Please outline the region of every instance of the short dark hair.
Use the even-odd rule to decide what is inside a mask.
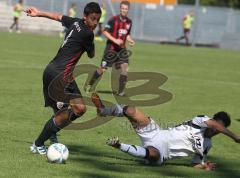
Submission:
[[[120,6],[121,8],[121,5],[128,5],[126,6],[130,7],[130,2],[125,0],[123,0],[122,2],[121,0]]]
[[[230,126],[231,122],[231,120],[230,115],[226,112],[222,111],[220,112],[219,112],[215,114],[214,113],[213,119],[217,121],[220,120],[224,123],[225,127],[226,127]]]
[[[94,2],[91,2],[87,4],[84,9],[84,15],[88,16],[90,14],[94,13],[101,14],[101,12],[102,14],[101,9],[98,3]]]

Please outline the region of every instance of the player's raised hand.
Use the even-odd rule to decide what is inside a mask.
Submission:
[[[240,143],[240,136],[238,136],[234,139],[236,143]]]
[[[132,48],[135,44],[135,41],[133,40],[129,41],[128,42],[129,44]]]
[[[123,40],[121,39],[116,39],[115,41],[115,45],[116,43],[119,47],[120,46],[123,44]]]
[[[31,7],[27,8],[24,12],[28,15],[26,16],[37,17],[39,16],[39,12],[40,12],[37,8],[33,7]]]
[[[129,34],[127,37],[128,38],[126,38],[130,46],[133,47],[135,44],[135,42]]]
[[[205,170],[211,171],[216,169],[216,163],[214,163],[207,161],[209,162],[206,162],[204,166],[205,166]]]

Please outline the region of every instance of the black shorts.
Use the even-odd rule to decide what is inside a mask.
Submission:
[[[57,71],[50,63],[46,68],[43,74],[43,91],[45,103],[45,107],[50,107],[54,110],[55,114],[58,110],[63,109],[63,107],[68,107],[69,103],[70,100],[76,98],[82,98],[81,92],[80,91],[74,79],[70,82],[66,82],[63,78],[63,72],[59,71]],[[62,106],[58,103],[63,103],[64,105]]]
[[[190,33],[190,29],[184,28],[183,32],[186,33]]]
[[[13,17],[13,20],[16,21],[20,18],[18,17]]]
[[[101,64],[101,67],[105,68],[112,67],[114,63],[116,68],[118,68],[121,64],[125,63],[129,64],[129,57],[131,53],[130,51],[129,51],[125,48],[120,49],[118,50],[114,50],[110,48],[110,45],[107,45],[106,49],[105,49]]]

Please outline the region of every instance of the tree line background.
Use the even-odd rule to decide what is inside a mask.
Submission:
[[[240,9],[240,0],[200,0],[200,4],[202,5],[215,6],[227,7],[236,8]],[[178,0],[178,3],[181,4],[195,4],[195,0]]]

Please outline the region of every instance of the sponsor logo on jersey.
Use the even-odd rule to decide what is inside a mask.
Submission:
[[[118,33],[121,35],[125,35],[129,32],[125,29],[119,29]]]

